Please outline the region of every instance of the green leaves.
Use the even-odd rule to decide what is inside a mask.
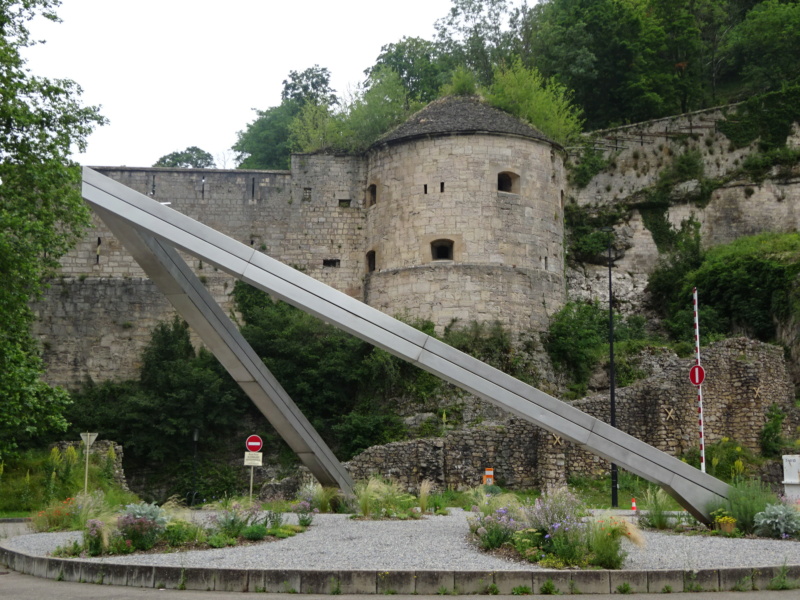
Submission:
[[[193,168],[214,168],[215,164],[213,156],[209,153],[195,146],[191,146],[182,151],[176,151],[161,157],[153,166],[158,167]]]
[[[19,50],[31,44],[26,22],[38,15],[55,20],[52,9],[60,3],[50,0],[27,0],[23,2],[5,2],[0,8],[0,116],[0,273],[3,279],[0,293],[0,458],[14,451],[17,446],[51,430],[64,430],[66,423],[61,415],[68,402],[66,392],[48,386],[39,380],[43,366],[29,331],[33,316],[27,304],[39,297],[59,259],[73,244],[89,221],[89,210],[79,195],[80,169],[68,159],[71,152],[85,147],[87,137],[94,127],[105,122],[96,107],[83,107],[79,100],[81,91],[78,85],[69,80],[50,80],[32,75],[25,67]]]

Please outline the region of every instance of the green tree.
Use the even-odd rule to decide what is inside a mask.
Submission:
[[[48,277],[59,266],[58,259],[71,248],[89,222],[89,211],[80,194],[81,168],[68,158],[74,150],[84,150],[88,134],[104,121],[96,107],[83,107],[80,102],[81,88],[70,80],[50,80],[30,74],[20,51],[33,44],[26,24],[37,15],[57,22],[54,10],[60,3],[55,0],[4,1],[0,6],[0,127],[0,271],[4,283],[0,288],[0,460],[13,453],[18,446],[50,430],[62,430],[67,426],[62,414],[69,400],[66,393],[41,381],[43,366],[29,328],[34,318],[28,304],[39,297],[46,286]]]
[[[796,82],[800,73],[800,2],[782,2],[778,0],[766,0],[753,8],[731,34],[729,45],[730,51],[740,60],[742,76],[752,89],[759,91],[778,89],[783,85]]]
[[[143,352],[141,373],[138,381],[89,383],[75,397],[75,402],[69,413],[75,431],[94,430],[125,445],[127,458],[138,464],[169,461],[183,454],[186,448],[191,447],[194,431],[198,430],[203,448],[209,450],[237,431],[246,412],[255,412],[251,403],[210,353],[203,349],[196,352],[190,341],[188,325],[176,316],[172,321],[159,324],[154,330],[150,342]]]
[[[507,26],[512,16],[507,0],[452,0],[452,7],[446,16],[436,21],[434,25],[437,32],[437,41],[455,64],[465,66],[475,73],[481,85],[487,86],[491,83],[495,68],[512,57],[513,47],[513,39]]]
[[[263,111],[256,110],[257,118],[248,125],[246,129],[237,133],[237,140],[232,149],[237,153],[236,160],[240,169],[288,169],[290,165],[290,148],[289,139],[290,133],[289,126],[300,110],[300,106],[295,101],[287,100],[276,106]]]
[[[356,153],[364,151],[383,134],[405,119],[421,105],[410,100],[399,75],[395,71],[385,68],[373,72],[367,87],[363,88],[346,101],[342,102],[339,109],[335,113],[328,105],[307,103],[298,116],[290,125],[292,150],[310,152],[325,150]]]
[[[437,98],[442,87],[448,80],[453,67],[453,60],[442,48],[440,44],[415,37],[411,38],[403,37],[399,42],[383,46],[374,66],[366,70],[365,74],[373,80],[381,69],[388,68],[398,74],[410,100],[430,102]]]
[[[545,79],[535,68],[529,69],[523,66],[521,60],[517,59],[511,66],[505,68],[501,67],[496,70],[493,82],[486,99],[493,105],[524,119],[548,137],[561,144],[567,144],[577,140],[580,135],[582,127],[581,111],[572,103],[570,91],[554,79]]]
[[[216,166],[213,156],[209,153],[195,146],[191,146],[182,151],[176,151],[161,157],[153,166],[158,167],[189,168],[203,169],[208,168],[213,168]]]
[[[665,98],[670,92],[671,71],[665,72],[657,58],[666,41],[664,32],[647,7],[637,0],[547,0],[526,11],[518,12],[514,21],[519,55],[527,67],[535,67],[547,78],[555,78],[574,93],[575,102],[583,109],[589,127],[595,128],[660,116],[666,113]]]
[[[283,88],[281,96],[283,101],[290,100],[302,105],[307,103],[331,105],[338,103],[335,91],[330,86],[330,73],[328,69],[315,65],[301,72],[290,71],[288,78],[283,81]]]
[[[328,69],[316,65],[301,72],[291,71],[283,84],[281,104],[263,111],[256,109],[257,117],[246,129],[237,133],[237,140],[232,148],[237,154],[236,160],[240,169],[286,169],[290,168],[291,144],[290,139],[292,122],[307,105],[328,107],[339,103],[329,84],[330,74]]]

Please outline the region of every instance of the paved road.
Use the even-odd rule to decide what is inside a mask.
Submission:
[[[5,600],[31,600],[46,599],[69,600],[146,600],[156,598],[163,600],[209,600],[242,599],[242,592],[216,592],[164,590],[97,585],[54,581],[24,575],[11,571],[0,571],[0,599]],[[800,590],[789,591],[727,592],[711,592],[671,594],[670,598],[689,600],[744,600],[750,598],[761,600],[792,600],[800,597]],[[596,595],[563,595],[558,598],[578,600],[619,600],[619,595],[600,594]],[[442,596],[412,596],[394,595],[392,600],[440,600]],[[255,598],[267,600],[287,600],[287,594],[257,594]],[[321,597],[330,600],[330,596],[304,595],[297,596],[298,600],[315,600]],[[339,600],[364,600],[364,595],[340,595]],[[492,596],[498,600],[518,600],[519,596]],[[476,596],[463,596],[462,598],[475,600]]]

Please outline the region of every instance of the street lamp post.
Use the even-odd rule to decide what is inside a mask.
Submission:
[[[610,359],[609,370],[610,400],[610,425],[616,428],[615,374],[614,339],[613,300],[612,275],[612,267],[613,263],[612,254],[613,227],[605,227],[601,229],[608,234],[608,275],[609,297],[609,355]],[[618,473],[616,463],[611,463],[611,502],[612,508],[618,508]]]

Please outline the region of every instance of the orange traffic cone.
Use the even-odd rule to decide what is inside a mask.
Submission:
[[[631,510],[635,512],[636,510],[637,512],[636,499],[634,498],[632,498],[632,503]]]

